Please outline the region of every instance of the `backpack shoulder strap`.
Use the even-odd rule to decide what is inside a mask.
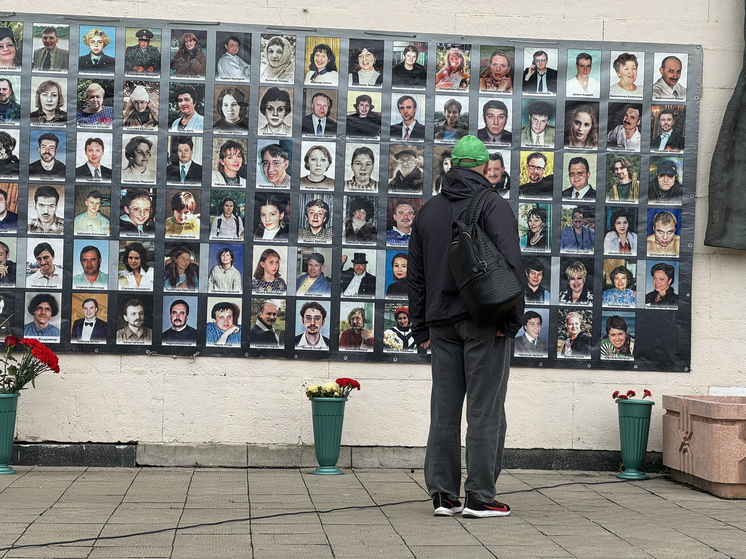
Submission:
[[[482,190],[474,195],[467,210],[466,217],[466,223],[470,225],[477,222],[483,208],[485,202],[490,193],[495,192],[493,188],[483,188]]]

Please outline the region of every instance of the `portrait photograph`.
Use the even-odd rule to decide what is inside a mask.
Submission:
[[[339,347],[340,351],[372,352],[374,347],[374,332],[375,304],[371,302],[341,302],[339,320]]]
[[[635,338],[635,325],[636,317],[634,312],[603,311],[601,318],[602,329],[600,345],[600,358],[602,361],[607,360],[623,360],[630,361],[634,360]]]
[[[244,223],[246,212],[246,193],[243,191],[217,190],[212,189],[209,194],[210,198],[210,239],[241,239],[245,237]]]
[[[638,223],[638,212],[637,208],[631,207],[610,206],[605,208],[604,235],[604,255],[613,255],[617,254],[635,256],[637,255],[638,235],[637,237]]]
[[[381,133],[381,117],[382,93],[378,91],[349,91],[347,97],[346,120],[346,134],[348,139],[380,139]]]
[[[408,246],[412,226],[415,216],[422,206],[422,198],[409,198],[389,197],[387,200],[387,209],[386,242],[387,246],[397,246],[404,247]]]
[[[289,189],[291,180],[292,140],[266,140],[262,139],[257,141],[256,168],[256,187],[261,188],[266,188]]]
[[[121,296],[117,298],[116,341],[117,345],[153,345],[153,296],[145,294],[131,294],[131,296]]]
[[[114,98],[114,80],[108,79],[100,79],[80,78],[77,83],[77,106],[76,119],[78,128],[93,128],[111,130],[113,126],[114,114],[113,104]]]
[[[74,293],[72,295],[70,342],[78,344],[106,344],[108,332],[109,304],[108,295],[101,293]]]
[[[19,183],[0,182],[0,233],[16,233],[18,225],[18,197]]]
[[[253,239],[262,241],[288,243],[291,220],[289,194],[281,192],[256,192],[254,198],[254,216]]]
[[[78,68],[80,74],[104,74],[113,75],[115,71],[116,41],[116,26],[103,26],[79,25],[79,51]]]
[[[407,305],[401,302],[386,302],[384,305],[383,328],[383,353],[415,353],[417,349],[412,332],[410,316],[410,312]]]
[[[393,40],[393,47],[392,74],[392,88],[397,89],[425,90],[427,83],[428,49],[428,43],[420,41],[403,41]]]
[[[203,169],[201,163],[203,159],[203,138],[199,136],[178,136],[170,135],[168,139],[168,146],[166,176],[166,184],[198,185],[202,184]]]
[[[526,277],[526,285],[524,299],[526,305],[547,305],[551,303],[552,275],[552,258],[548,256],[541,256],[534,254],[522,254],[522,261]],[[555,291],[555,299],[557,298]]]
[[[118,255],[118,290],[123,291],[153,291],[154,281],[155,245],[154,241],[142,241],[124,240],[119,242]]]
[[[621,151],[639,152],[641,147],[642,135],[642,104],[638,103],[608,103],[608,118],[607,149]]]
[[[433,171],[432,176],[433,180],[432,191],[433,196],[438,194],[441,190],[443,181],[446,174],[452,166],[452,162],[451,158],[452,152],[452,146],[435,146],[433,152]]]
[[[521,320],[523,325],[516,335],[514,347],[514,357],[535,357],[544,358],[548,357],[549,321],[549,309],[539,308],[526,310]]]
[[[337,136],[338,90],[304,88],[303,104],[302,109],[302,136],[333,137]]]
[[[342,249],[342,264],[340,278],[341,296],[347,298],[376,298],[377,250],[356,248]]]
[[[602,287],[603,291],[602,304],[603,307],[624,307],[633,308],[637,306],[637,262],[621,258],[604,259],[603,264],[603,283]]]
[[[595,230],[596,210],[595,206],[589,205],[561,205],[560,230],[560,253],[569,253],[593,254],[595,250]]]
[[[249,332],[250,348],[277,349],[284,349],[285,345],[286,315],[286,299],[251,298],[251,328]]]
[[[198,240],[200,239],[202,193],[199,189],[183,190],[168,188],[166,192],[166,201],[165,238],[191,239]]]
[[[340,52],[340,44],[341,42],[339,37],[323,37],[307,36],[305,46],[305,74],[304,85],[312,85],[335,86],[339,85],[338,59]]]
[[[520,151],[519,199],[528,199],[551,200],[554,195],[554,175],[555,153],[550,151]]]
[[[174,78],[204,80],[206,74],[207,60],[207,34],[206,30],[182,29],[171,29],[170,58],[170,76]]]
[[[343,244],[358,244],[375,245],[377,241],[378,213],[378,198],[370,196],[351,195],[353,196],[345,196],[344,203],[344,228]]]
[[[207,301],[206,332],[206,346],[211,347],[240,347],[242,340],[242,328],[241,324],[242,302],[241,298],[217,297],[208,297]]]
[[[207,292],[212,293],[232,293],[239,294],[243,293],[243,277],[245,248],[243,244],[218,242],[209,244],[209,271]]]
[[[514,90],[514,83],[515,77],[514,73],[515,53],[515,48],[510,46],[503,46],[481,45],[480,52],[479,93],[511,94]]]
[[[595,101],[568,101],[565,105],[565,148],[584,150],[594,150],[598,148],[599,126],[599,103]]]
[[[29,136],[29,180],[58,181],[64,181],[66,176],[66,155],[67,151],[66,132],[61,130],[49,131],[31,129]]]
[[[522,88],[524,94],[537,95],[552,96],[556,95],[557,91],[559,53],[558,49],[547,48],[543,47],[524,47],[523,53]]]
[[[247,140],[243,138],[235,138],[213,137],[212,154],[212,186],[227,187],[246,187],[247,159],[246,158]]]
[[[565,152],[562,163],[563,167],[562,172],[562,200],[576,200],[586,202],[594,202],[597,197],[596,181],[597,173],[597,156],[595,153],[581,154]]]
[[[123,90],[123,129],[128,130],[158,131],[160,93],[160,83],[155,81],[125,80]]]
[[[270,87],[264,86],[259,88],[259,93],[258,134],[264,136],[288,136],[292,135],[292,130],[293,118],[292,111],[294,95],[294,88],[281,88],[274,86]]]
[[[154,135],[122,134],[121,179],[121,183],[150,184],[155,184],[157,176],[157,145],[158,137]]]
[[[567,49],[566,80],[566,97],[599,98],[600,94],[600,89],[602,54],[600,50],[590,49],[585,50],[577,49]]]
[[[320,244],[332,244],[333,234],[334,196],[330,194],[306,193],[300,193],[299,199],[296,225],[299,243]]]
[[[513,138],[512,127],[512,99],[507,97],[498,99],[486,97],[479,97],[479,113],[477,137],[487,145],[511,146]]]
[[[336,144],[332,142],[325,142],[303,141],[301,145],[301,157],[300,186],[301,190],[323,190],[330,191],[334,190],[335,176]]]
[[[16,129],[2,129],[0,132],[0,180],[8,180],[17,181],[19,178],[19,173],[20,161],[18,155],[20,151],[19,138],[20,140],[20,131]]]
[[[408,283],[407,279],[408,257],[408,253],[406,247],[398,249],[386,251],[385,298],[390,299],[408,300]]]
[[[606,169],[605,178],[606,182],[605,191],[605,199],[607,203],[618,203],[637,204],[639,201],[640,193],[641,157],[637,155],[618,155],[606,158]]]
[[[379,187],[380,144],[376,143],[372,144],[365,144],[346,142],[344,186],[344,192],[361,192],[378,193]]]
[[[650,157],[649,171],[648,202],[657,205],[667,205],[678,206],[682,205],[683,189],[684,165],[683,157],[668,156]]]
[[[112,183],[112,142],[113,138],[111,133],[93,132],[79,132],[77,136],[75,165],[76,169],[75,175],[76,181],[83,182]]]
[[[388,190],[389,194],[402,194],[421,195],[423,191],[424,177],[423,169],[424,159],[424,147],[420,146],[414,146],[389,144],[389,168],[388,173],[389,177]]]
[[[538,100],[529,98],[522,100],[521,121],[521,147],[533,147],[543,149],[552,148],[555,146],[556,126],[556,102],[554,99],[544,100]]]
[[[424,141],[426,114],[425,94],[411,94],[391,93],[391,116],[390,137],[392,142],[397,141],[420,142]]]
[[[331,282],[337,276],[333,258],[332,247],[327,247],[315,246],[311,247],[298,247],[297,251],[295,296],[331,297]]]
[[[680,254],[680,243],[682,210],[671,208],[664,210],[652,208],[647,208],[647,251],[648,257],[655,256],[666,256],[672,258],[678,258]]]
[[[671,310],[678,309],[679,294],[679,263],[675,261],[661,261],[653,259],[646,261],[645,287],[645,307],[650,309]]]
[[[29,234],[63,235],[65,226],[64,214],[65,190],[64,185],[42,185],[30,184],[28,190],[28,212],[27,217],[28,223],[27,228]]]
[[[610,56],[611,63],[609,71],[610,82],[609,99],[633,99],[642,100],[643,96],[644,80],[644,71],[645,65],[644,61],[645,53],[641,51],[611,51]]]
[[[168,122],[170,131],[190,133],[195,132],[203,133],[204,125],[205,103],[205,85],[200,83],[170,82],[169,87]]]
[[[123,237],[155,237],[156,200],[155,188],[121,188],[120,192],[119,235]]]
[[[302,299],[296,301],[295,305],[297,314],[295,322],[295,329],[294,346],[296,350],[322,351],[329,351],[331,346],[330,339],[330,315],[331,305],[329,300],[310,300]]]
[[[199,299],[195,296],[176,294],[176,295],[163,295],[161,323],[161,344],[169,346],[193,346],[197,344],[198,330],[201,326],[199,319]]]
[[[682,53],[667,53],[655,52],[653,57],[654,63],[652,95],[653,101],[669,100],[682,102],[686,101],[686,90],[688,83],[688,54]]]
[[[60,343],[62,296],[61,292],[25,292],[25,303],[23,337],[36,339],[44,343]]]
[[[277,83],[292,84],[294,81],[295,67],[295,54],[297,38],[295,35],[282,35],[262,34],[260,41],[261,56],[260,59],[260,83]]]
[[[60,238],[27,238],[26,287],[37,289],[62,289],[62,284],[64,253],[64,240]]]
[[[435,95],[434,120],[434,138],[435,142],[454,143],[469,133],[469,99],[465,96]]]
[[[77,239],[74,241],[72,266],[73,270],[73,289],[96,290],[104,290],[109,289],[109,261],[110,245],[108,240],[95,239]]]
[[[68,86],[68,81],[66,77],[31,76],[31,89],[29,123],[33,127],[42,126],[52,128],[64,128],[67,123],[68,116],[66,103]]]
[[[33,48],[32,71],[50,73],[67,73],[69,69],[70,25],[33,23]]]
[[[668,105],[658,104],[651,107],[651,137],[650,152],[683,152],[685,149],[685,134],[686,109],[685,105]]]
[[[362,87],[381,88],[383,81],[384,47],[384,40],[367,39],[350,39],[349,44],[348,79],[348,86],[353,87]]]
[[[558,310],[557,357],[561,359],[590,359],[593,335],[593,314],[591,310],[571,309],[563,308]]]
[[[216,85],[214,90],[215,94],[215,108],[213,112],[214,123],[213,124],[213,130],[215,133],[248,135],[249,118],[248,115],[250,90],[248,86],[234,85]]]
[[[471,78],[470,72],[471,64],[471,44],[438,43],[436,49],[436,67],[435,84],[436,90],[468,91]]]
[[[553,206],[549,204],[520,203],[518,207],[518,230],[520,238],[520,243],[521,251],[526,252],[551,252],[551,233],[552,221],[551,217]]]
[[[79,236],[106,236],[110,235],[112,214],[111,193],[109,188],[100,189],[96,186],[89,186],[77,185],[75,189],[74,208],[74,235]]]
[[[16,279],[18,267],[17,238],[6,236],[0,237],[0,287],[4,288],[16,286]]]
[[[249,81],[251,74],[251,49],[252,35],[248,33],[238,33],[231,31],[216,31],[215,59],[216,67],[216,79],[226,81]]]
[[[252,285],[252,293],[256,295],[286,295],[287,291],[287,284],[285,280],[288,268],[287,255],[288,250],[287,246],[275,246],[271,247],[256,245],[253,248],[252,263],[253,270]]]
[[[8,291],[4,292],[0,291],[0,335],[6,336],[15,335],[17,337],[21,336],[20,330],[16,325],[15,314],[15,293]]]
[[[155,78],[161,76],[161,54],[163,46],[162,39],[162,30],[158,28],[125,27],[125,76],[151,77]]]
[[[199,284],[200,272],[199,268],[200,256],[200,245],[196,243],[174,242],[167,242],[164,247],[164,272],[163,287],[164,291],[199,292]]]
[[[561,257],[560,262],[559,287],[559,299],[558,303],[561,305],[576,305],[589,307],[593,305],[594,287],[594,261],[590,258],[578,258],[574,257]]]

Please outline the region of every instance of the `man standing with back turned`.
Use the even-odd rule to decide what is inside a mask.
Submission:
[[[506,516],[511,512],[508,506],[495,500],[495,485],[501,469],[506,427],[504,406],[509,374],[511,342],[521,327],[524,305],[522,298],[496,325],[478,328],[458,296],[452,274],[443,265],[443,255],[447,253],[452,237],[449,224],[463,216],[473,196],[484,188],[492,188],[485,176],[489,169],[489,154],[483,143],[473,136],[465,136],[454,147],[451,158],[454,165],[445,176],[441,193],[427,202],[415,217],[409,245],[409,300],[415,342],[421,347],[432,351],[431,420],[425,462],[425,480],[434,505],[436,516],[450,516],[463,510],[462,516],[479,517]],[[517,221],[508,203],[499,195],[486,197],[479,223],[522,283],[525,276],[521,263]],[[461,474],[461,413],[464,397],[467,402],[467,410],[465,507],[459,501]]]

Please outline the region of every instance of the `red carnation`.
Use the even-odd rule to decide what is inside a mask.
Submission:
[[[618,398],[618,397],[620,393],[618,390],[613,392],[612,397],[614,399]]]
[[[643,400],[646,397],[652,397],[652,393],[647,389],[644,389],[644,391]]]
[[[634,397],[636,395],[635,391],[631,390],[628,390],[627,394],[628,398]]]
[[[6,337],[4,342],[7,347],[12,347],[16,346],[19,342],[19,340],[16,336],[10,335]]]
[[[628,396],[624,395],[620,395],[619,394],[618,399],[627,400],[628,398]]]

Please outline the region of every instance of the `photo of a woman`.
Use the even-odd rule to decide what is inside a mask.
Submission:
[[[603,291],[603,306],[611,306],[634,307],[636,302],[636,291],[630,287],[634,287],[634,277],[628,268],[624,264],[614,268],[609,276],[614,287]]]
[[[283,36],[272,36],[262,35],[262,41],[267,40],[266,46],[263,48],[261,63],[261,83],[293,83],[295,66],[295,48],[287,38]]]
[[[566,112],[566,125],[565,140],[566,146],[574,148],[591,149],[596,149],[598,146],[598,109],[596,104],[586,103],[567,103]]]
[[[166,291],[176,290],[197,291],[199,284],[199,267],[194,261],[193,253],[186,247],[180,246],[173,249],[169,254],[170,258],[166,261],[165,265],[163,286]]]
[[[520,243],[522,251],[546,251],[548,246],[547,231],[547,210],[544,206],[535,205],[529,209],[526,215],[527,233],[520,238]]]
[[[128,141],[125,147],[122,174],[122,183],[143,183],[154,184],[156,180],[156,147],[154,141],[158,139],[154,136],[152,140],[144,136],[135,136]]]
[[[275,241],[287,242],[289,229],[288,224],[289,220],[286,215],[288,203],[287,196],[279,194],[258,194],[256,199],[255,206],[258,209],[257,214],[258,219],[255,221],[254,240]]]
[[[397,298],[408,298],[408,283],[407,279],[408,253],[400,252],[394,255],[391,264],[391,269],[394,280],[386,289],[386,297]]]
[[[638,58],[635,54],[624,52],[619,54],[612,64],[613,70],[620,81],[611,86],[609,92],[609,97],[636,98],[643,98],[643,90],[642,83],[636,84],[638,77]]]
[[[335,54],[330,46],[324,43],[316,45],[310,55],[309,66],[309,70],[305,77],[304,84],[309,85],[324,85],[337,86],[339,75],[337,70]]]
[[[493,52],[489,59],[488,64],[480,74],[480,92],[488,92],[513,93],[513,66],[512,57],[502,50],[498,50]]]
[[[235,258],[234,253],[230,248],[224,247],[218,252],[218,264],[212,268],[208,280],[208,292],[219,292],[242,293],[242,280],[240,271],[233,266]]]
[[[138,242],[134,242],[126,245],[121,255],[121,259],[124,266],[124,270],[118,272],[118,286],[120,290],[143,290],[152,291],[154,279],[154,269],[147,264],[148,258],[147,251],[143,244]]]
[[[223,143],[219,149],[218,156],[217,169],[212,171],[212,186],[219,186],[246,187],[246,179],[239,175],[245,164],[246,159],[245,154],[245,150],[242,144],[233,140],[228,140]],[[223,141],[216,137],[215,142]]]
[[[182,34],[180,46],[170,62],[171,74],[178,77],[195,77],[204,78],[206,74],[206,56],[194,33],[189,32]]]
[[[591,289],[585,284],[588,277],[588,272],[586,267],[582,262],[574,261],[565,269],[565,274],[569,284],[569,289],[560,290],[559,301],[560,304],[569,304],[589,306],[593,304],[593,294]]]
[[[98,83],[93,82],[86,89],[85,97],[87,102],[85,106],[77,112],[76,119],[79,127],[108,128],[112,128],[113,119],[114,115],[112,107],[104,104],[106,94],[104,88]]]
[[[245,95],[242,90],[236,87],[228,87],[223,89],[217,96],[216,103],[216,114],[221,117],[214,123],[213,128],[215,131],[223,133],[235,133],[248,134],[249,119],[247,115],[248,109],[248,103]]]
[[[437,73],[435,77],[436,87],[437,90],[445,89],[466,91],[469,87],[470,75],[466,63],[465,56],[461,49],[457,47],[452,47],[448,48],[444,45],[439,45],[439,49],[446,48],[445,58],[443,62],[438,61],[438,67],[442,67]]]
[[[382,69],[379,62],[382,60],[383,48],[383,41],[373,41],[351,40],[349,65],[350,71],[348,75],[348,85],[355,86],[381,87],[383,80]]]
[[[301,176],[300,185],[301,189],[311,189],[334,190],[334,179],[326,175],[327,171],[332,167],[333,159],[329,149],[323,145],[314,145],[309,148],[304,157],[304,166],[308,173],[307,175]]]
[[[211,239],[217,238],[244,239],[244,226],[239,207],[233,197],[226,196],[217,205],[218,215],[212,222],[210,234]]]
[[[52,125],[63,126],[67,119],[67,112],[63,109],[65,106],[63,87],[60,82],[64,83],[66,88],[67,80],[63,78],[58,81],[52,80],[46,80],[39,84],[36,90],[35,97],[35,104],[36,110],[30,113],[31,125]]]
[[[618,209],[611,214],[610,221],[610,229],[605,236],[604,241],[604,254],[628,254],[634,256],[637,254],[637,234],[631,230],[630,217],[626,209]]]

